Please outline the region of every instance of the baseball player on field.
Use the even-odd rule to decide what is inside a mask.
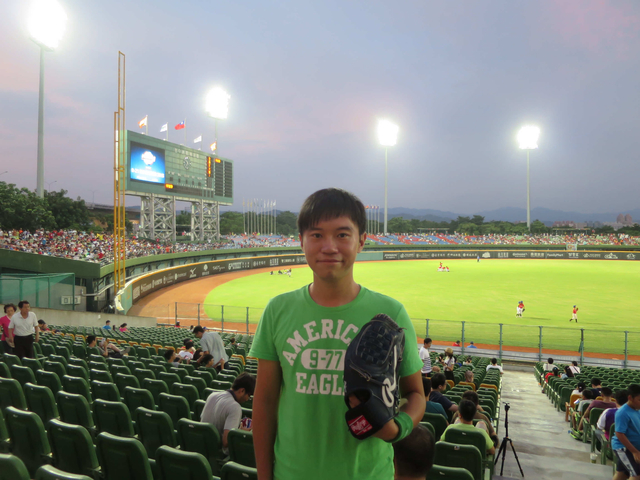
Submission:
[[[578,319],[577,315],[578,311],[578,308],[575,304],[573,307],[572,315],[572,319],[571,317],[570,322],[574,320],[578,323]]]
[[[522,313],[524,312],[525,308],[523,301],[519,301],[518,305],[517,306],[517,310],[516,317],[522,317]]]

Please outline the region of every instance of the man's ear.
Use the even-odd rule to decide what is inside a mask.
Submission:
[[[366,232],[359,236],[359,242],[358,253],[360,253],[363,249],[367,236]]]
[[[303,237],[302,234],[299,234],[299,240],[301,245],[301,249],[303,250],[304,253]]]

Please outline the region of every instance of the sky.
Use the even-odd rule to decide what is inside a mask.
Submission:
[[[107,204],[113,203],[113,113],[117,106],[117,51],[126,53],[126,128],[139,132],[138,121],[148,114],[150,134],[161,138],[160,125],[170,123],[170,141],[182,142],[182,136],[171,127],[186,118],[189,141],[202,134],[205,146],[213,141],[214,122],[204,111],[205,94],[213,86],[223,86],[231,96],[228,119],[218,122],[219,154],[234,160],[234,210],[241,210],[243,198],[275,199],[278,209],[297,211],[306,196],[318,189],[333,186],[353,191],[367,205],[384,205],[384,150],[375,137],[378,118],[388,118],[400,126],[397,145],[389,148],[389,207],[431,208],[467,214],[504,207],[526,207],[526,155],[515,141],[519,127],[535,123],[540,129],[539,149],[531,151],[531,206],[583,212],[617,212],[639,208],[638,183],[640,176],[640,4],[637,0],[546,0],[384,1],[284,0],[278,1],[158,0],[112,1],[59,0],[68,15],[67,28],[58,49],[45,55],[45,189],[66,189],[70,196]],[[26,31],[30,0],[6,0],[0,3],[0,174],[0,180],[35,190],[36,180],[39,50]],[[127,205],[140,205],[137,197],[127,197]]]

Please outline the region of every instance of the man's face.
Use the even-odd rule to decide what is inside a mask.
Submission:
[[[338,281],[352,274],[353,266],[357,255],[362,249],[364,245],[366,234],[359,235],[358,228],[349,217],[344,216],[333,219],[321,221],[312,228],[308,229],[300,237],[301,246],[307,261],[315,276],[330,282]]]
[[[424,343],[424,348],[429,349],[431,348],[432,344],[432,342],[430,342],[425,344]]]
[[[30,306],[28,303],[24,303],[20,310],[22,314],[28,314],[30,310]]]
[[[243,403],[249,401],[252,397],[253,395],[248,393],[244,388],[242,388],[238,390],[238,394],[237,396],[239,403]]]
[[[635,410],[640,410],[640,395],[638,395],[634,397],[630,395],[628,398],[628,402],[629,406]]]

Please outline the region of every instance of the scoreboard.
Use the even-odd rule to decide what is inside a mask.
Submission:
[[[233,204],[233,161],[216,155],[131,131],[126,131],[124,137],[126,166],[125,194],[141,196],[152,194],[173,197],[182,201],[197,201],[201,200],[223,204]]]

